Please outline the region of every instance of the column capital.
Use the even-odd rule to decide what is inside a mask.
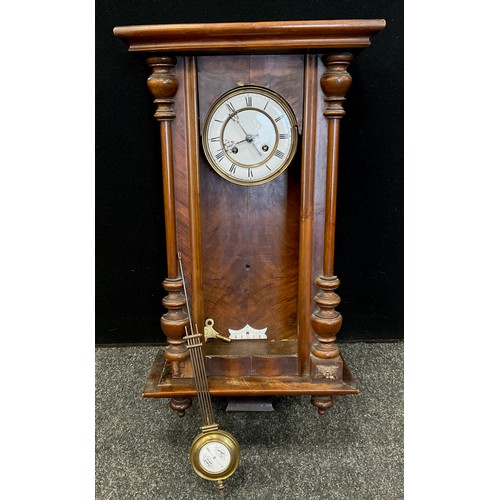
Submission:
[[[172,120],[176,117],[173,110],[174,100],[179,85],[178,80],[173,70],[177,60],[174,56],[157,56],[147,58],[147,63],[152,69],[152,73],[147,82],[148,89],[155,99],[154,103],[158,106],[154,116],[157,120]]]
[[[326,67],[325,72],[320,80],[321,87],[325,97],[326,107],[324,113],[325,117],[330,118],[340,118],[346,114],[343,108],[343,102],[352,82],[352,77],[347,71],[347,67],[350,63],[353,57],[351,53],[345,52],[338,52],[325,55],[322,59]]]

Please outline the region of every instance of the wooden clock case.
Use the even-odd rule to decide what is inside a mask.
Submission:
[[[162,285],[167,293],[162,303],[167,310],[160,321],[169,345],[158,352],[143,392],[144,397],[171,398],[170,406],[182,416],[196,394],[188,350],[183,338],[188,319],[178,261],[181,252],[193,321],[201,330],[207,318],[215,320],[214,328],[222,334],[249,325],[258,329],[267,327],[267,340],[206,341],[204,348],[211,395],[225,397],[312,395],[311,401],[322,415],[333,405],[333,395],[357,394],[357,387],[335,341],[343,319],[336,309],[341,300],[336,292],[340,282],[334,272],[335,229],[340,121],[344,114],[343,103],[352,80],[347,70],[353,51],[369,46],[371,37],[384,28],[385,20],[313,21],[127,26],[115,28],[115,35],[127,41],[130,50],[146,53],[152,72],[147,84],[157,106],[155,116],[160,125],[167,253],[167,276]],[[209,165],[201,147],[201,134],[210,107],[224,92],[246,85],[255,85],[274,90],[291,105],[298,123],[299,146],[294,159],[285,172],[270,182],[255,186],[240,186],[221,178]]]

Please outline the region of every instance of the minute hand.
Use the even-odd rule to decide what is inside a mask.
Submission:
[[[247,133],[243,126],[241,124],[237,113],[236,111],[231,118],[232,119],[238,124],[245,134],[246,136],[245,140],[253,145],[253,146],[259,155],[259,156],[263,156],[259,150],[255,144],[253,142],[254,137],[255,137],[259,134],[252,135]],[[244,141],[239,141],[242,142]]]

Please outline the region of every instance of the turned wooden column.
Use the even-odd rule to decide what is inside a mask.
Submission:
[[[184,373],[184,366],[189,354],[184,340],[185,328],[189,323],[186,308],[186,299],[183,293],[183,286],[179,271],[177,251],[177,232],[176,225],[174,171],[172,137],[172,123],[175,118],[174,106],[175,98],[178,87],[178,81],[173,71],[176,61],[176,57],[166,56],[148,58],[147,62],[152,69],[152,73],[147,82],[148,88],[155,99],[154,103],[158,106],[154,116],[160,122],[164,207],[167,248],[167,277],[163,282],[163,287],[167,293],[162,302],[168,311],[161,317],[161,327],[167,338],[169,343],[164,352],[165,358],[171,363],[172,377],[182,377]],[[179,411],[178,404],[175,409]]]
[[[352,59],[352,53],[340,52],[323,56],[325,71],[320,80],[321,88],[325,97],[325,106],[324,115],[328,122],[326,176],[323,264],[323,273],[314,281],[320,290],[314,298],[317,307],[311,318],[311,324],[316,335],[311,351],[312,378],[316,380],[326,380],[342,382],[343,364],[336,341],[337,334],[342,324],[342,315],[335,309],[341,301],[336,292],[340,282],[334,271],[335,233],[339,145],[340,120],[345,114],[343,107],[345,96],[352,83],[352,78],[346,69]],[[333,403],[332,396],[315,396],[311,401],[322,415]]]

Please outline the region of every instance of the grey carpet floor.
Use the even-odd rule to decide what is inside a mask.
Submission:
[[[226,499],[397,500],[403,499],[403,343],[355,343],[341,345],[341,350],[360,388],[360,395],[337,397],[332,409],[325,416],[319,416],[307,397],[283,397],[274,399],[274,413],[226,413],[224,399],[214,398],[214,410],[220,427],[234,434],[241,447],[241,461],[238,470],[226,483]],[[96,347],[96,500],[190,500],[219,499],[220,495],[214,485],[198,477],[191,468],[188,454],[191,441],[199,432],[200,420],[196,399],[182,420],[167,407],[168,399],[143,399],[141,393],[158,347]]]

